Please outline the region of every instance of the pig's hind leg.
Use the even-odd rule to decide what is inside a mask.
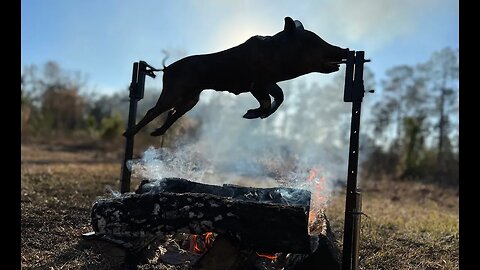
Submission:
[[[161,127],[150,133],[151,136],[160,136],[164,134],[170,127],[173,123],[190,110],[198,103],[199,99],[199,95],[195,94],[188,97],[183,98],[177,103],[173,109],[169,111],[168,116],[164,123]]]

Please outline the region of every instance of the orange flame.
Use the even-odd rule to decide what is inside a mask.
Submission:
[[[256,254],[260,257],[268,259],[273,260],[277,259],[277,255],[273,254],[264,254],[256,252]]]
[[[308,179],[307,182],[310,182],[314,180],[318,173],[318,169],[314,168],[313,167],[310,171],[310,174]]]
[[[306,183],[313,183],[312,197],[312,201],[311,208],[309,214],[309,220],[308,222],[309,226],[312,226],[316,220],[318,216],[321,211],[321,207],[326,203],[327,199],[323,194],[326,182],[325,177],[317,177],[319,170],[316,168],[311,168],[309,176]]]
[[[207,248],[211,248],[213,246],[214,236],[213,232],[206,232],[208,233],[204,234],[205,238],[204,237],[205,241],[204,239]]]
[[[191,247],[191,250],[194,252],[198,254],[199,253],[201,253],[201,249],[198,243],[198,235],[192,235],[191,244],[192,247],[193,245],[193,251]]]
[[[198,254],[206,252],[209,249],[213,246],[214,238],[214,233],[212,232],[207,232],[207,233],[200,235],[191,234],[190,245],[190,251],[195,253]]]

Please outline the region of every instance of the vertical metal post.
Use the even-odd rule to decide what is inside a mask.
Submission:
[[[354,247],[354,212],[356,209],[357,175],[358,163],[359,130],[360,126],[361,102],[355,100],[352,105],[352,110],[351,131],[350,136],[349,159],[348,165],[347,188],[345,214],[344,229],[343,252],[343,257],[342,268],[345,270],[352,270],[353,259]]]
[[[352,102],[352,109],[349,152],[348,170],[347,179],[347,187],[345,213],[343,247],[342,269],[347,270],[358,269],[358,255],[360,219],[356,219],[359,213],[359,200],[361,200],[360,193],[357,189],[357,179],[358,161],[361,103],[364,95],[363,72],[363,63],[369,61],[364,59],[364,51],[355,52],[349,52],[349,56],[347,60],[344,101],[347,102]]]
[[[144,95],[145,81],[146,76],[153,78],[157,77],[156,76],[153,71],[161,71],[149,65],[144,61],[140,61],[133,64],[132,79],[129,89],[129,111],[127,125],[127,129],[134,126],[136,124],[137,104],[139,100],[143,99]],[[130,192],[130,186],[131,172],[127,166],[127,162],[132,159],[133,155],[134,140],[134,136],[127,136],[126,140],[124,158],[122,163],[120,183],[120,193]]]
[[[137,104],[138,100],[135,94],[139,85],[138,84],[138,80],[140,76],[139,62],[135,62],[133,65],[132,80],[129,89],[130,92],[129,97],[129,111],[127,125],[127,129],[134,126],[136,124]],[[125,144],[125,151],[121,169],[120,188],[121,193],[129,192],[130,188],[131,170],[129,170],[127,166],[127,162],[132,159],[133,155],[134,136],[127,136]]]
[[[360,189],[357,189],[356,194],[356,208],[354,213],[354,222],[353,226],[354,230],[353,244],[352,261],[352,269],[358,269],[359,265],[358,264],[359,255],[360,241],[360,227],[362,208],[362,197]]]

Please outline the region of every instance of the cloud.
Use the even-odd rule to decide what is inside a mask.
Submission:
[[[451,10],[458,7],[457,1],[449,0],[420,0],[410,0],[396,1],[374,0],[353,1],[345,0],[338,0],[334,1],[322,1],[308,2],[311,10],[318,13],[318,19],[313,22],[322,32],[324,31],[329,35],[344,42],[358,44],[371,49],[378,49],[397,39],[413,34],[420,28],[422,22],[425,18],[434,16],[438,11],[446,8]]]
[[[267,1],[259,0],[225,1],[212,0],[203,1],[195,7],[199,18],[207,20],[214,18],[217,23],[210,44],[216,49],[225,49],[232,46],[237,45],[253,35],[272,35],[283,29],[283,17],[288,16],[302,21],[306,29],[313,31],[333,44],[351,44],[356,47],[368,47],[370,51],[383,48],[396,40],[417,34],[426,18],[431,18],[444,11],[453,12],[458,9],[458,1],[450,0],[405,0],[401,1],[367,0],[358,1],[344,0],[327,1],[321,0],[296,2],[290,1]]]

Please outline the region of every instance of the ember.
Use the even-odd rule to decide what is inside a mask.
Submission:
[[[264,254],[256,252],[256,254],[260,257],[268,259],[273,260],[277,259],[277,255],[273,254]]]
[[[207,233],[199,235],[193,234],[191,235],[190,240],[190,251],[199,254],[203,253],[209,250],[212,246],[215,239],[214,240],[215,237],[213,232],[207,232]]]

